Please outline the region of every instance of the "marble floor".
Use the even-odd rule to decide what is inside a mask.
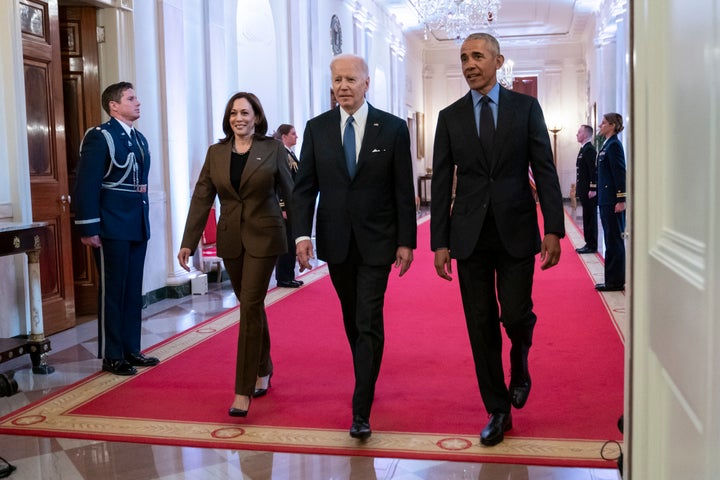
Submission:
[[[154,445],[0,435],[0,456],[18,469],[9,476],[14,480],[117,479],[149,480],[212,479],[385,479],[408,480],[433,479],[517,480],[617,480],[621,478],[615,469],[568,468],[358,457],[311,455],[162,446]],[[95,318],[50,337],[52,349],[47,361],[56,371],[49,375],[32,374],[29,358],[22,357],[0,365],[0,373],[14,372],[20,391],[14,395],[0,398],[0,415],[4,415],[58,390],[99,370],[101,362],[95,356],[97,345],[97,327]],[[144,312],[142,345],[146,348],[189,328],[237,304],[229,284],[226,280],[220,284],[211,284],[208,294],[160,301],[149,306]],[[579,233],[574,231],[572,241],[577,243]],[[606,298],[621,299],[619,292]],[[592,264],[588,269],[594,277],[593,269]],[[0,460],[0,473],[4,464]]]

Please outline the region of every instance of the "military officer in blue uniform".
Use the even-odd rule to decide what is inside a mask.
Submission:
[[[82,142],[74,192],[75,224],[80,233],[82,243],[93,248],[93,252],[100,276],[98,311],[99,338],[98,343],[98,357],[103,359],[102,370],[118,375],[133,375],[138,372],[135,367],[157,366],[159,359],[141,354],[141,334],[142,287],[144,263],[150,231],[147,184],[150,165],[150,154],[146,138],[133,128],[133,124],[140,116],[140,103],[130,82],[120,82],[107,87],[102,95],[102,106],[111,118],[108,122],[88,130]]]
[[[575,249],[579,254],[595,253],[597,249],[598,234],[597,219],[597,166],[596,162],[597,152],[592,142],[594,131],[591,126],[583,124],[579,128],[575,138],[582,146],[578,154],[576,162],[576,189],[576,194],[581,200],[583,219],[583,231],[585,242],[585,246]]]
[[[626,254],[623,234],[625,230],[626,188],[626,164],[623,146],[617,136],[624,128],[622,115],[615,113],[608,113],[603,115],[602,121],[599,127],[599,132],[605,139],[598,155],[597,163],[598,177],[598,202],[605,243],[604,283],[595,284],[596,291],[624,291]]]

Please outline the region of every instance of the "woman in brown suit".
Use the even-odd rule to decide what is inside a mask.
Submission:
[[[247,415],[251,398],[266,394],[273,368],[270,356],[270,339],[264,302],[270,279],[277,257],[288,250],[283,215],[277,198],[280,194],[286,199],[291,199],[292,180],[287,161],[286,150],[282,143],[266,135],[268,124],[259,100],[253,93],[239,92],[231,97],[226,107],[222,125],[225,137],[209,148],[192,197],[178,259],[181,266],[189,271],[188,262],[198,244],[216,195],[220,198],[220,216],[217,227],[217,254],[222,258],[240,305],[240,328],[237,353],[235,397],[229,412],[230,416],[243,417]],[[286,211],[291,216],[291,209],[286,200]]]

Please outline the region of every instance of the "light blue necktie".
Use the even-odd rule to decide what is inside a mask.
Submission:
[[[356,170],[356,147],[355,132],[353,124],[354,120],[353,116],[349,116],[346,122],[343,138],[343,146],[348,172],[351,179],[354,178]]]

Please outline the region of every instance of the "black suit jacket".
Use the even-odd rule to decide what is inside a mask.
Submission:
[[[587,199],[589,191],[596,191],[597,183],[597,164],[596,166],[597,151],[591,142],[586,142],[581,148],[578,154],[576,165],[576,195],[582,199]]]
[[[351,179],[347,171],[342,145],[339,107],[311,119],[305,127],[299,167],[295,181],[293,196],[294,216],[292,220],[292,231],[295,237],[311,236],[316,200],[319,192],[316,228],[316,248],[318,258],[331,263],[341,263],[346,260],[350,239],[353,234],[365,263],[371,265],[388,265],[394,262],[397,248],[401,246],[416,248],[416,222],[412,168],[408,127],[400,118],[368,105],[368,117],[359,154],[355,177]]]
[[[492,151],[487,156],[481,147],[475,123],[471,93],[466,95],[440,112],[434,142],[433,174],[431,186],[431,249],[450,248],[451,257],[463,259],[469,257],[477,244],[488,209],[492,208],[501,240],[508,252],[515,257],[531,256],[539,252],[541,244],[536,205],[528,179],[528,167],[532,167],[543,216],[545,233],[554,233],[564,237],[564,217],[561,192],[551,150],[549,136],[540,105],[535,98],[501,88],[498,103],[497,127]],[[457,166],[457,180],[454,203],[452,203],[453,177]]]

